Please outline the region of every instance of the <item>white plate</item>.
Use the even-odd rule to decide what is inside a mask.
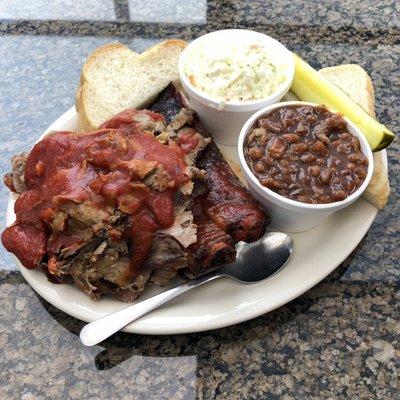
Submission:
[[[228,279],[221,279],[192,291],[126,327],[127,332],[146,334],[173,334],[195,332],[219,328],[242,322],[268,312],[296,298],[314,286],[330,273],[345,259],[361,240],[368,230],[377,213],[377,209],[365,200],[361,199],[351,206],[333,215],[320,226],[308,232],[292,234],[295,250],[286,267],[279,273],[266,281],[251,285],[243,285]],[[85,294],[71,285],[57,285],[49,283],[42,272],[26,269],[16,260],[23,276],[37,293],[57,308],[79,319],[89,322],[126,306],[126,304],[109,297],[96,302],[92,300]],[[50,126],[44,135],[53,130],[77,130],[77,116],[74,106]],[[15,195],[11,195],[7,212],[7,226],[15,220],[13,209]],[[231,149],[223,148],[231,160],[237,159],[235,152]],[[152,288],[147,290],[142,298],[157,293],[159,289]]]

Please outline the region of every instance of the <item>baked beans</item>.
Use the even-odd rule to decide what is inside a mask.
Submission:
[[[251,170],[262,185],[287,198],[301,202],[314,204],[329,203],[344,200],[359,188],[367,176],[368,158],[362,153],[359,140],[348,132],[346,122],[341,115],[332,113],[324,105],[314,106],[303,105],[284,107],[280,108],[257,120],[245,139],[244,148],[245,158]]]

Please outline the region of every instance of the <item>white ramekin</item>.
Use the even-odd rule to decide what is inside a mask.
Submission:
[[[189,98],[192,107],[197,113],[207,129],[218,143],[226,145],[237,145],[237,141],[241,128],[247,119],[256,111],[268,105],[278,102],[286,94],[290,87],[294,76],[294,62],[292,54],[286,47],[276,40],[264,34],[255,31],[236,29],[222,30],[216,31],[203,35],[192,42],[185,48],[180,57],[179,64],[179,74],[181,83]],[[286,77],[276,92],[269,96],[260,100],[244,102],[226,102],[222,110],[218,110],[220,102],[195,88],[189,81],[184,71],[184,67],[186,63],[187,57],[200,44],[212,43],[217,41],[228,42],[248,42],[248,39],[261,41],[274,56],[275,60],[286,66]]]
[[[309,204],[296,201],[286,198],[263,186],[261,184],[250,169],[244,157],[243,145],[248,133],[259,118],[268,114],[272,111],[283,106],[307,105],[314,106],[318,104],[296,101],[282,102],[268,106],[258,111],[247,120],[240,133],[238,143],[238,151],[241,168],[248,183],[249,190],[259,201],[271,216],[272,225],[277,228],[289,232],[300,232],[309,230],[316,226],[333,213],[351,204],[360,197],[370,182],[373,170],[373,158],[371,149],[365,137],[362,133],[359,128],[346,118],[348,132],[358,138],[360,142],[362,152],[368,159],[369,164],[366,178],[361,186],[352,194],[342,201],[326,204]]]

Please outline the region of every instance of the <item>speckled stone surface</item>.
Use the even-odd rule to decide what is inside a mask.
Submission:
[[[114,1],[110,0],[87,0],[83,1],[71,0],[37,0],[33,1],[27,0],[2,0],[0,6],[0,18],[21,19],[46,20],[57,20],[61,19],[68,20],[88,20],[93,19],[102,21],[112,20],[116,20],[116,14],[114,10]]]
[[[388,205],[379,214],[367,235],[355,251],[338,269],[310,291],[280,309],[248,322],[211,332],[161,337],[118,334],[98,346],[85,349],[76,337],[83,323],[59,311],[37,296],[16,270],[11,257],[0,248],[0,400],[71,399],[121,399],[125,400],[170,399],[400,399],[400,349],[400,206],[399,197],[400,147],[397,140],[388,150],[392,194]],[[302,55],[316,67],[352,62],[361,64],[371,75],[375,85],[377,116],[398,133],[400,101],[399,61],[400,57],[399,1],[350,0],[345,2],[321,1],[217,1],[181,2],[167,1],[151,7],[148,2],[119,0],[112,2],[92,0],[88,2],[70,1],[76,14],[63,8],[67,2],[46,2],[48,8],[33,15],[34,2],[3,2],[0,8],[0,173],[5,173],[13,154],[29,147],[49,124],[72,105],[83,59],[96,47],[107,42],[120,40],[139,52],[164,37],[193,38],[210,30],[231,27],[246,27],[271,34]],[[8,191],[0,187],[2,230]],[[112,3],[115,16],[109,19],[106,10],[112,10],[107,3]],[[13,5],[12,9],[2,7],[4,3]]]
[[[152,22],[189,23],[205,23],[207,19],[207,0],[188,0],[180,2],[173,0],[164,0],[152,1],[152,7],[150,8],[146,0],[129,0],[129,10],[130,16],[128,20],[138,22]]]

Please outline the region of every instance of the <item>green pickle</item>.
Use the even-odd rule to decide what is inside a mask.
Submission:
[[[290,90],[302,101],[312,102],[314,103],[323,104],[330,109],[340,113],[346,117],[359,127],[363,133],[371,147],[372,151],[378,151],[387,147],[393,140],[395,136],[386,126],[380,123],[359,105],[350,99],[350,97],[334,84],[320,74],[307,63],[298,56],[294,54],[295,68],[295,73],[293,82]]]

